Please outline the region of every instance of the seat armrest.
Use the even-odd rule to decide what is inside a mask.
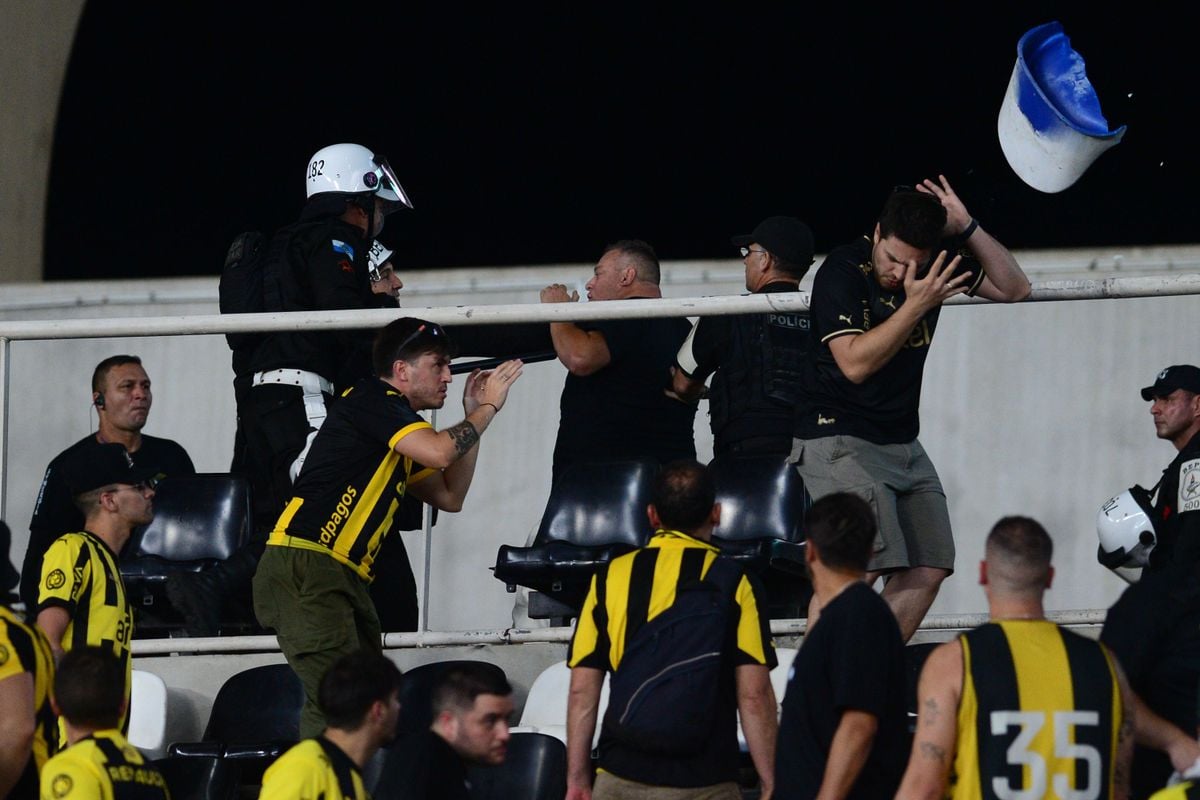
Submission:
[[[173,757],[192,757],[221,758],[224,754],[224,744],[220,742],[192,742],[188,743],[172,743],[168,749],[168,756]]]

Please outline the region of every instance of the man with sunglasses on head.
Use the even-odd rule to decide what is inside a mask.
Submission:
[[[861,495],[875,510],[879,530],[867,579],[885,578],[882,595],[896,615],[905,642],[913,635],[954,565],[954,546],[945,495],[935,469],[918,440],[918,408],[923,370],[944,301],[963,292],[1002,302],[1017,302],[1029,296],[1030,283],[1010,252],[971,216],[944,176],[925,180],[916,188],[898,187],[887,200],[872,233],[830,252],[815,276],[811,299],[813,341],[805,367],[792,459],[814,499],[841,490]],[[813,625],[820,611],[814,602],[809,611],[809,624]]]
[[[136,465],[122,444],[102,444],[84,458],[76,458],[62,465],[72,499],[84,517],[83,529],[63,534],[51,544],[43,559],[36,618],[37,625],[45,634],[56,660],[77,646],[107,647],[122,662],[125,672],[125,696],[128,701],[131,682],[131,647],[133,616],[117,563],[118,555],[135,527],[148,524],[153,520],[153,468]],[[127,706],[120,725],[123,732],[128,728]],[[65,746],[65,728],[61,728],[61,740]]]
[[[183,614],[192,635],[215,635],[222,599],[247,585],[254,571],[265,536],[291,494],[292,484],[337,392],[370,373],[371,332],[360,330],[278,331],[263,335],[254,347],[248,367],[250,390],[239,392],[238,417],[245,440],[245,465],[254,505],[251,542],[215,569],[173,578],[167,585],[168,598]],[[267,247],[262,276],[263,307],[270,312],[371,309],[380,307],[372,291],[370,251],[389,214],[412,204],[386,158],[359,144],[341,143],[322,148],[308,160],[305,177],[307,201],[297,222],[275,233]]]
[[[333,405],[315,440],[287,504],[269,537],[254,579],[254,608],[260,624],[275,629],[281,650],[305,686],[307,700],[301,719],[301,737],[316,736],[325,726],[316,698],[321,675],[342,655],[361,648],[381,650],[381,626],[367,589],[375,578],[374,563],[407,492],[442,511],[460,511],[474,476],[480,437],[504,405],[511,384],[521,376],[522,361],[508,360],[489,372],[475,371],[466,378],[463,396],[464,420],[437,432],[417,412],[444,406],[450,381],[451,346],[440,326],[406,316],[385,326],[374,341],[373,359],[376,376],[358,381]],[[382,580],[412,583],[412,576],[384,575]]]

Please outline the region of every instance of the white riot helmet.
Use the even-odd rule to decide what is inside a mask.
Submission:
[[[1109,569],[1146,567],[1148,558],[1156,543],[1156,535],[1152,519],[1153,509],[1150,492],[1139,486],[1134,486],[1107,501],[1100,509],[1097,519],[1097,529],[1099,540],[1098,561]]]
[[[397,210],[402,206],[413,208],[411,201],[385,158],[358,144],[342,143],[325,147],[313,155],[308,165],[306,177],[306,193],[308,198],[323,194],[332,194],[352,196],[373,195],[384,201],[385,214]]]
[[[368,254],[368,271],[371,282],[377,282],[383,279],[380,270],[391,258],[393,251],[389,249],[378,240],[374,240]]]

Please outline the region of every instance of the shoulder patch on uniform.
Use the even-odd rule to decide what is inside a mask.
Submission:
[[[334,239],[331,242],[334,252],[340,253],[346,255],[352,260],[356,257],[352,246],[340,240]]]
[[[65,583],[65,573],[60,569],[55,569],[46,577],[46,586],[50,589],[57,589],[62,587]]]
[[[1183,463],[1180,468],[1177,504],[1177,513],[1181,513],[1193,511],[1200,511],[1200,457]]]
[[[10,654],[8,648],[0,643],[0,666],[6,665],[10,657]]]
[[[70,776],[66,774],[59,774],[52,779],[50,789],[54,798],[62,798],[67,796],[71,791],[73,787],[73,782]]]

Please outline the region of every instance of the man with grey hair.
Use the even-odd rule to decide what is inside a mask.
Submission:
[[[1043,596],[1053,580],[1052,543],[1043,526],[1029,517],[1011,516],[997,522],[988,537],[979,576],[989,603],[990,622],[934,649],[923,668],[918,689],[918,719],[909,765],[896,798],[1058,797],[1127,798],[1129,791],[1129,769],[1133,743],[1133,719],[1130,690],[1117,662],[1105,645],[1066,630],[1045,619]]]

